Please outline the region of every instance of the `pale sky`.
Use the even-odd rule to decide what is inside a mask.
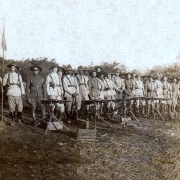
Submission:
[[[6,33],[7,49],[6,58],[16,59],[46,57],[50,59],[55,58],[60,65],[65,64],[70,64],[74,67],[81,65],[90,65],[92,61],[94,65],[100,64],[102,62],[111,62],[116,61],[126,65],[130,69],[134,69],[144,70],[149,67],[150,68],[155,65],[169,64],[176,61],[176,57],[180,52],[180,0],[42,0],[0,0],[0,14],[1,22],[5,22],[6,28]]]

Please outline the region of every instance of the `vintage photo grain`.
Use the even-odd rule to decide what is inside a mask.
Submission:
[[[0,179],[5,180],[150,180],[180,180],[180,150],[179,146],[180,128],[180,12],[180,5],[178,1],[148,0],[90,0],[53,0],[49,1],[31,0],[22,1],[0,0],[0,13],[0,113]]]

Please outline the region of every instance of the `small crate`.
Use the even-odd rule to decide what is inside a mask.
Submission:
[[[52,131],[59,130],[63,129],[63,121],[59,122],[52,122],[48,123],[48,130]]]
[[[121,121],[123,122],[127,122],[131,121],[131,117],[128,117],[124,118],[126,117],[121,117]]]
[[[77,138],[78,140],[83,139],[96,139],[96,130],[86,129],[78,129],[77,134]]]
[[[88,129],[89,129],[89,121],[88,121],[81,119],[77,119],[76,121],[79,128]]]

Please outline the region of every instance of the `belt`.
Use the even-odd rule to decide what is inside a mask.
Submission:
[[[75,87],[75,85],[68,85],[68,87]]]
[[[78,85],[87,85],[85,83],[81,83]]]
[[[8,84],[11,85],[19,85],[21,84],[13,83]]]

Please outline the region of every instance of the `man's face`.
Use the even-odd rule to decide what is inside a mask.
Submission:
[[[84,73],[81,69],[79,72],[80,75],[83,75]]]
[[[117,72],[115,74],[116,76],[120,76],[118,75],[121,73]]]
[[[68,70],[67,73],[67,74],[72,75],[72,70]]]
[[[177,81],[176,77],[175,79],[174,77],[173,82],[176,83]]]
[[[129,75],[128,73],[127,78],[130,79],[131,77],[130,73]]]
[[[137,80],[140,80],[140,76],[137,76]]]
[[[149,77],[149,81],[152,82],[153,80],[153,78],[151,77]]]
[[[94,77],[96,77],[96,72],[93,72],[92,75]]]
[[[97,72],[100,72],[102,70],[99,68],[97,68]]]
[[[111,74],[108,74],[108,78],[111,79]]]
[[[11,71],[14,72],[15,72],[16,68],[15,66],[11,66]]]
[[[52,71],[55,73],[57,73],[57,69],[58,70],[56,66],[55,69],[54,67]]]
[[[39,72],[39,69],[38,68],[34,68],[33,72],[36,76]]]
[[[167,77],[164,77],[163,80],[166,81],[167,81]]]
[[[63,72],[61,70],[58,72],[59,76],[62,76],[63,74]]]
[[[104,79],[104,75],[101,75],[100,78],[101,79],[103,80]]]

